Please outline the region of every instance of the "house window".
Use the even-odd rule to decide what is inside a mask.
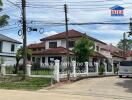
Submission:
[[[57,46],[57,42],[49,42],[49,48],[56,48]]]
[[[15,45],[13,44],[11,44],[11,51],[14,52],[15,50]]]
[[[96,51],[99,51],[99,46],[96,46]]]
[[[42,57],[42,63],[45,63],[45,57]]]
[[[35,62],[35,57],[32,57],[32,61]]]
[[[42,58],[37,57],[36,60],[37,63],[40,63],[41,59]]]
[[[75,41],[70,41],[68,42],[69,48],[73,48],[75,45]]]
[[[0,42],[0,52],[2,52],[2,45],[3,45],[1,41]]]
[[[38,48],[38,51],[41,51],[41,48]]]
[[[37,51],[37,49],[33,48],[32,51]]]

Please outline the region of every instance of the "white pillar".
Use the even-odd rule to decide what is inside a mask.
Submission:
[[[60,61],[59,60],[55,60],[54,75],[54,79],[58,82],[60,82],[59,71]]]
[[[2,75],[6,75],[6,64],[2,64],[1,67],[1,73]]]
[[[113,59],[111,59],[112,71],[113,75],[114,74],[114,70]]]
[[[95,63],[96,69],[97,76],[99,73],[99,66],[98,62]]]
[[[114,74],[114,66],[112,64],[112,74]]]
[[[107,65],[108,64],[104,63],[105,69],[105,74],[107,74]]]
[[[73,71],[73,76],[75,79],[76,75],[76,61],[72,61]]]
[[[88,62],[85,62],[86,72],[87,77],[89,74]]]
[[[32,65],[31,64],[27,64],[26,67],[27,76],[30,76],[31,74],[31,67]]]

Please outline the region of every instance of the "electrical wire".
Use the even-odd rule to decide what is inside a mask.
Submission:
[[[10,27],[12,28],[1,29],[0,31],[6,31],[18,28],[19,27]]]

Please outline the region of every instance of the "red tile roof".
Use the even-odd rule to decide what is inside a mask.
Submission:
[[[120,49],[116,47],[111,44],[109,45],[103,45],[101,46],[101,50],[110,51],[110,52],[113,57],[124,58],[125,59],[124,55],[123,54],[123,50]]]
[[[65,54],[69,51],[65,48],[61,47],[56,47],[58,48],[52,48],[41,51],[33,51],[32,54],[35,55],[56,55]],[[74,51],[73,53],[70,49],[69,52],[69,54],[72,55],[74,55]]]
[[[59,33],[45,38],[41,39],[41,41],[50,40],[56,40],[61,39],[65,39],[66,35],[66,32],[61,32],[63,33]],[[68,38],[78,38],[83,36],[84,34],[78,31],[71,29],[73,30],[69,30],[68,33]],[[90,36],[87,36],[88,38],[94,41],[99,42],[105,44],[107,44],[103,42]]]
[[[105,56],[98,52],[93,52],[95,53],[91,56],[93,57],[106,58]]]
[[[132,50],[128,50],[126,53],[126,57],[132,57]]]
[[[32,49],[37,48],[35,49],[40,48],[45,48],[45,43],[43,42],[39,43],[31,44],[27,47],[30,49]]]
[[[126,57],[125,57],[119,53],[115,52],[113,52],[110,54],[114,57],[116,57],[126,59]]]

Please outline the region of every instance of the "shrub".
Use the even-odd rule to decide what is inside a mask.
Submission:
[[[105,71],[105,66],[103,64],[99,66],[99,75],[103,75]]]

